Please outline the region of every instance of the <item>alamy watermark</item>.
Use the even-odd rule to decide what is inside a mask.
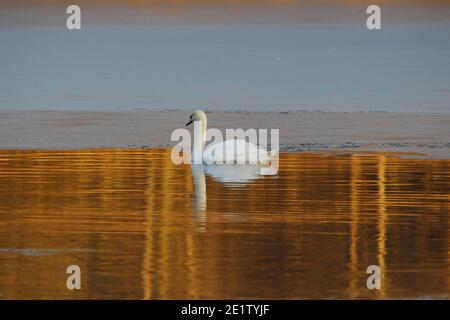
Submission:
[[[380,30],[381,28],[381,8],[377,5],[371,5],[367,7],[366,13],[371,15],[367,18],[366,22],[366,25],[369,30]]]
[[[72,30],[80,30],[81,28],[81,10],[80,6],[76,5],[71,5],[67,7],[66,12],[66,13],[70,15],[67,19],[66,22],[67,29]]]
[[[81,270],[79,266],[77,265],[71,265],[67,267],[66,272],[69,276],[66,281],[66,285],[69,290],[73,290],[75,289],[80,290],[81,288]]]
[[[368,275],[369,274],[371,275],[367,278],[366,285],[369,290],[377,289],[381,289],[381,269],[379,266],[375,265],[369,265],[366,271]]]

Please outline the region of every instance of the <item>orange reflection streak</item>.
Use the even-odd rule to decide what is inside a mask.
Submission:
[[[152,212],[148,205],[144,213],[146,217],[145,246],[145,250],[143,258],[143,267],[142,271],[143,281],[143,293],[144,291],[143,299],[148,300],[152,299],[152,289],[153,255],[153,246],[154,242],[153,231],[153,225]],[[153,176],[152,171],[156,170],[151,165],[152,161],[149,161],[147,168],[147,182],[145,190],[145,197],[147,204],[153,203],[155,194],[151,178]]]
[[[378,201],[378,210],[379,214],[378,229],[378,256],[377,254],[378,265],[381,270],[381,287],[379,291],[382,298],[386,297],[385,296],[387,280],[386,282],[387,273],[385,260],[386,252],[386,243],[387,239],[386,228],[387,221],[386,202],[386,156],[381,154],[378,158],[378,194],[379,192]]]
[[[356,288],[361,285],[359,282],[360,278],[357,274],[362,270],[358,270],[358,246],[357,246],[359,237],[358,233],[359,217],[359,188],[358,184],[360,179],[361,171],[360,158],[356,156],[351,156],[351,183],[350,188],[351,195],[350,199],[351,205],[351,213],[350,232],[351,236],[350,243],[350,249],[349,247],[350,255],[349,269],[350,271],[350,281],[349,286],[350,298],[354,299],[358,297],[354,294],[358,292]]]

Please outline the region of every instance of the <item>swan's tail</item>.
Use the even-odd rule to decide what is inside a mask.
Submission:
[[[272,150],[269,152],[267,152],[267,156],[268,160],[261,168],[260,166],[260,174],[263,175],[276,175],[278,174],[279,164],[279,156],[278,158],[279,152],[279,148]]]
[[[279,154],[279,148],[275,148],[277,149],[271,150],[272,151],[268,152],[268,156],[270,159],[271,160],[276,156]]]
[[[266,151],[266,156],[264,160],[263,159],[262,164],[268,166],[266,165],[271,165],[272,161],[277,160],[278,160],[279,148],[269,151]]]

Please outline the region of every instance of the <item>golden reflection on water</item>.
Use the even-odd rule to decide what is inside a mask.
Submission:
[[[100,298],[152,299],[291,298],[450,298],[450,161],[401,159],[383,154],[339,155],[284,153],[280,155],[280,170],[278,176],[268,176],[243,184],[226,184],[204,174],[204,188],[195,187],[190,165],[172,165],[169,149],[102,149],[74,151],[0,151],[0,299],[53,298],[59,299]],[[72,292],[66,288],[66,267],[72,264],[80,265],[82,273],[82,290]],[[366,289],[367,267],[374,263],[382,268],[381,290]],[[205,190],[199,207],[199,190]]]

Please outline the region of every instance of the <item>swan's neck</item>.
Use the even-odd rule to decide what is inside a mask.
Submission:
[[[207,127],[206,121],[195,121],[194,124],[194,131],[193,152],[193,163],[196,164],[202,164],[203,162],[203,151],[206,139],[206,125]]]

